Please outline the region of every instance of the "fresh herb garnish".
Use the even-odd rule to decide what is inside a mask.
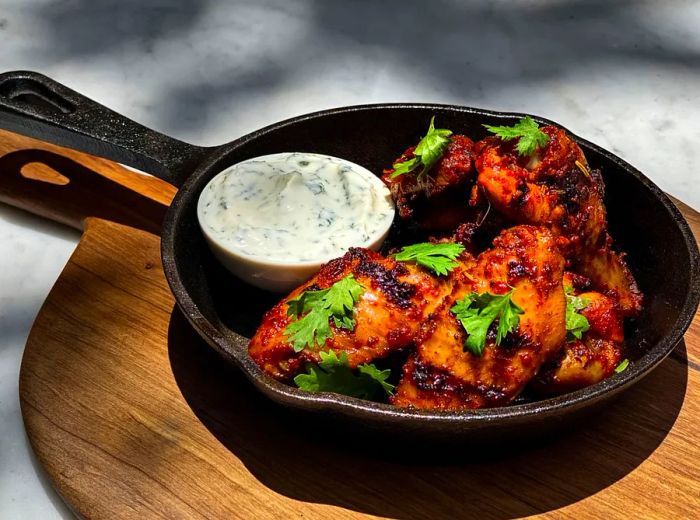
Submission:
[[[514,289],[503,295],[495,295],[488,293],[479,294],[472,292],[456,303],[450,310],[460,322],[468,334],[463,348],[465,352],[469,351],[476,355],[481,356],[485,347],[488,330],[492,323],[498,319],[498,324],[496,330],[496,345],[500,345],[504,337],[518,327],[519,321],[519,315],[524,313],[524,310],[512,301]]]
[[[532,155],[537,148],[544,147],[549,141],[549,136],[540,130],[538,124],[530,117],[526,116],[513,126],[499,126],[483,125],[488,130],[498,136],[501,140],[506,141],[519,138],[516,149],[520,155]]]
[[[362,285],[357,282],[352,273],[326,289],[315,291],[306,291],[297,297],[287,301],[288,308],[287,314],[297,319],[286,327],[284,332],[292,342],[294,351],[299,352],[307,346],[311,348],[323,346],[327,339],[331,338],[333,333],[329,323],[332,318],[336,327],[351,330],[355,328],[354,311],[354,306],[364,291]]]
[[[620,363],[614,370],[615,373],[620,373],[624,371],[629,365],[630,364],[629,359],[628,360],[627,358],[620,362]]]
[[[569,286],[564,288],[566,296],[566,318],[567,340],[570,342],[576,339],[581,339],[583,333],[589,330],[590,326],[589,322],[585,316],[576,312],[588,306],[590,302],[585,298],[580,297],[573,295],[573,288]]]
[[[295,377],[294,381],[298,387],[304,390],[315,392],[332,392],[365,399],[371,399],[381,388],[388,396],[393,394],[394,386],[386,381],[391,374],[391,369],[380,370],[373,364],[362,364],[357,367],[357,374],[349,368],[347,352],[341,352],[339,357],[333,350],[328,352],[320,352],[321,361],[316,365],[309,365],[306,374],[300,374]]]
[[[431,270],[438,275],[446,275],[460,263],[455,260],[466,249],[461,244],[451,243],[421,243],[403,247],[401,251],[395,255],[396,260],[401,261],[409,261],[413,260],[418,264]]]
[[[422,169],[419,175],[419,177],[424,175],[434,166],[444,153],[449,143],[448,137],[452,134],[452,131],[445,129],[435,129],[434,124],[434,115],[431,119],[427,134],[420,140],[414,151],[414,157],[409,160],[401,162],[397,162],[392,165],[394,171],[391,175],[391,178],[407,173],[412,172],[422,165]]]

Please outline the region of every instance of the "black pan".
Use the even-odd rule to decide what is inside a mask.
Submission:
[[[162,258],[165,274],[179,307],[197,331],[228,361],[240,368],[263,394],[289,408],[324,416],[322,420],[352,424],[367,430],[399,432],[408,437],[472,440],[527,434],[552,429],[595,408],[644,377],[674,349],[691,322],[700,298],[700,257],[694,237],[680,212],[660,189],[635,168],[608,151],[576,136],[593,168],[601,168],[607,189],[606,197],[611,233],[628,253],[630,265],[646,298],[643,315],[627,329],[627,347],[632,363],[627,370],[593,386],[555,398],[490,409],[456,412],[415,411],[333,394],[304,392],[271,379],[247,356],[247,344],[262,315],[278,298],[240,282],[218,265],[207,248],[197,222],[196,207],[199,192],[214,175],[230,165],[255,156],[288,151],[314,152],[342,157],[378,173],[421,135],[433,114],[442,126],[478,139],[486,134],[482,124],[512,124],[524,114],[502,113],[457,106],[417,104],[389,104],[356,106],[322,111],[279,122],[220,146],[202,149],[145,128],[42,75],[31,72],[12,72],[0,75],[0,125],[5,129],[108,158],[147,171],[180,188],[168,211],[162,229]],[[539,123],[557,124],[534,116]]]

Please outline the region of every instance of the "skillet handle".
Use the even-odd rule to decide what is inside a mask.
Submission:
[[[196,146],[180,141],[149,129],[103,106],[57,82],[39,73],[26,71],[15,71],[0,74],[0,128],[46,141],[129,165],[152,174],[176,186],[180,186],[210,149]]]

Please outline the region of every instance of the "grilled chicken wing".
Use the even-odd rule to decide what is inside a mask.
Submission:
[[[382,179],[389,188],[399,211],[400,218],[407,219],[414,217],[421,227],[432,230],[451,230],[464,221],[476,219],[481,208],[475,209],[464,203],[476,181],[473,165],[473,141],[464,135],[452,135],[444,155],[426,175],[420,175],[420,169],[391,178],[394,168],[384,170]],[[413,159],[415,147],[410,147],[395,162],[404,162]]]
[[[478,183],[493,206],[516,222],[547,226],[557,236],[560,247],[570,266],[591,278],[595,288],[618,299],[624,316],[634,316],[641,310],[642,295],[622,256],[611,249],[612,241],[607,232],[606,212],[603,202],[604,186],[600,172],[590,169],[581,148],[561,129],[550,126],[540,128],[549,138],[548,144],[529,158],[517,154],[514,141],[505,142],[495,137],[489,137],[475,144]]]
[[[595,288],[603,292],[619,304],[622,315],[628,317],[636,317],[641,310],[643,299],[642,294],[638,288],[636,282],[625,261],[625,255],[612,249],[612,239],[606,234],[605,242],[596,248],[584,250],[573,264],[573,268],[593,281]]]
[[[504,231],[494,241],[493,248],[482,253],[472,265],[464,265],[452,272],[453,291],[425,324],[416,340],[417,350],[404,367],[403,377],[392,400],[394,405],[436,409],[478,408],[506,404],[516,397],[545,361],[555,353],[565,339],[565,299],[562,283],[564,261],[558,250],[555,239],[547,229],[530,226],[518,226]],[[500,294],[507,292],[514,287],[513,301],[523,309],[518,329],[507,336],[500,346],[495,346],[495,334],[489,333],[482,357],[462,349],[467,334],[450,310],[455,303],[470,292]]]
[[[280,380],[288,380],[301,371],[306,363],[320,361],[318,350],[345,351],[351,368],[384,356],[411,344],[422,322],[439,306],[443,299],[451,290],[451,282],[430,275],[415,265],[401,263],[366,249],[353,248],[342,257],[325,264],[311,280],[295,290],[287,297],[266,313],[249,346],[249,354],[256,363],[270,375]],[[292,319],[287,314],[288,306],[286,302],[305,291],[325,289],[350,274],[366,289],[355,306],[355,327],[352,331],[336,327],[332,322],[333,337],[327,340],[323,348],[307,348],[296,354],[284,331]]]
[[[576,390],[596,383],[612,375],[621,360],[621,347],[624,340],[623,318],[619,307],[613,299],[598,292],[591,291],[581,292],[575,290],[573,294],[587,301],[588,305],[579,311],[588,320],[590,328],[581,338],[566,343],[556,358],[546,364],[529,386],[539,394],[555,395]],[[575,286],[567,282],[572,276],[568,272],[565,278],[565,285]]]

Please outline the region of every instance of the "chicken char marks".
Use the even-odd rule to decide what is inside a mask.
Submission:
[[[262,322],[249,344],[249,354],[262,369],[277,380],[288,381],[301,371],[306,363],[320,361],[319,351],[347,352],[350,368],[384,357],[411,344],[421,324],[440,304],[452,288],[448,280],[435,278],[414,265],[402,263],[366,249],[351,248],[343,257],[330,261],[308,282],[295,290],[264,315]],[[326,289],[351,273],[363,287],[364,292],[355,306],[355,327],[352,331],[336,327],[331,323],[333,334],[323,347],[305,348],[296,354],[284,330],[293,319],[287,315],[287,301],[298,296],[304,291]]]
[[[519,223],[547,226],[554,234],[569,265],[592,280],[595,288],[618,301],[624,316],[635,316],[641,311],[642,296],[622,254],[613,249],[613,242],[607,231],[607,217],[603,201],[604,185],[600,171],[590,169],[582,150],[574,140],[562,129],[546,125],[540,129],[548,138],[548,144],[530,156],[523,157],[515,151],[515,141],[505,142],[495,137],[489,137],[475,144],[477,182],[489,201],[498,211]]]
[[[622,359],[622,345],[624,340],[623,319],[619,306],[614,299],[600,293],[588,290],[590,283],[584,277],[567,272],[564,277],[564,286],[572,288],[572,294],[582,299],[587,304],[580,312],[588,321],[589,329],[583,333],[581,339],[570,338],[559,353],[550,361],[545,364],[530,384],[530,388],[537,393],[544,395],[557,395],[576,390],[592,385],[612,375]],[[579,284],[573,281],[579,279]]]
[[[546,360],[557,353],[565,339],[565,299],[562,282],[564,262],[552,234],[545,228],[522,225],[505,230],[494,241],[493,248],[480,254],[473,265],[460,267],[451,273],[453,290],[424,325],[416,339],[417,349],[405,365],[402,379],[391,402],[398,406],[432,409],[476,408],[505,405],[517,396]],[[511,333],[497,347],[492,329],[481,357],[463,349],[467,334],[450,310],[455,303],[471,292],[501,294],[508,292],[512,286],[514,290],[512,300],[524,310],[517,329]]]
[[[475,182],[475,174],[473,166],[473,140],[463,135],[452,135],[444,154],[428,173],[422,174],[420,168],[414,171],[393,177],[394,168],[384,170],[382,179],[389,188],[394,199],[401,219],[412,219],[425,229],[434,230],[452,230],[462,222],[475,220],[482,208],[475,209],[464,203]],[[396,159],[395,164],[413,159],[415,147],[410,147],[401,156]]]

